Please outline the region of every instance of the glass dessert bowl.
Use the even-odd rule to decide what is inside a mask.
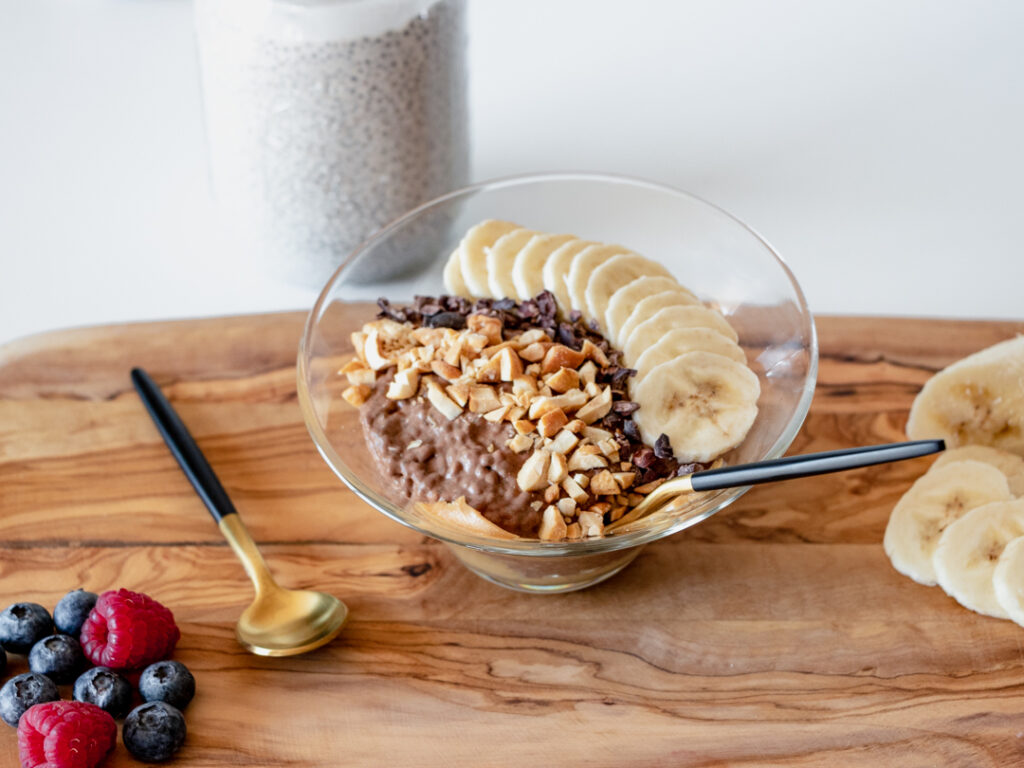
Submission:
[[[500,218],[540,232],[572,233],[591,242],[618,243],[658,263],[703,302],[726,318],[760,387],[756,417],[741,443],[721,457],[730,465],[783,456],[804,421],[813,393],[817,367],[817,345],[813,321],[796,279],[769,244],[747,226],[720,209],[686,193],[644,181],[596,174],[543,174],[481,183],[431,201],[387,226],[352,253],[323,289],[308,318],[298,355],[298,395],[305,421],[319,452],[338,477],[364,501],[396,521],[446,543],[463,564],[481,577],[509,588],[533,592],[561,592],[584,588],[616,574],[636,556],[644,545],[698,523],[739,498],[748,488],[736,488],[688,496],[671,508],[624,526],[612,526],[604,535],[554,541],[485,535],[428,512],[427,507],[404,498],[385,475],[368,444],[358,410],[343,395],[351,384],[342,369],[357,356],[352,335],[378,316],[377,298],[385,297],[393,307],[412,303],[414,297],[445,295],[444,267],[465,233],[481,221]],[[412,265],[434,254],[430,267],[375,283],[363,283],[359,276],[373,273],[368,264],[405,258]]]

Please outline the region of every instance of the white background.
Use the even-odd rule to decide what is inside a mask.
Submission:
[[[692,0],[471,0],[470,59],[475,179],[539,170],[593,170],[632,174],[684,188],[730,210],[763,233],[791,264],[815,312],[1023,318],[1024,273],[1020,232],[1024,207],[1024,3],[1013,0]],[[309,308],[316,292],[282,285],[255,270],[219,228],[208,182],[191,8],[187,0],[0,0],[0,342],[42,330],[103,322]]]

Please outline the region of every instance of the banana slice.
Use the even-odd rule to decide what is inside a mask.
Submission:
[[[987,445],[1024,455],[1024,340],[1022,336],[995,345],[962,359],[934,375],[924,386],[912,405],[906,432],[912,439],[943,438],[952,446],[971,444]]]
[[[935,585],[937,578],[932,558],[942,532],[953,522],[970,510],[992,502],[1008,501],[1012,498],[1005,476],[990,464],[972,460],[947,463],[937,471],[930,471],[918,479],[897,503],[890,516],[883,540],[884,549],[896,570],[925,585]]]
[[[594,318],[588,311],[585,293],[587,285],[592,275],[597,268],[615,256],[632,253],[627,249],[618,245],[596,244],[582,250],[573,258],[566,279],[571,308],[580,311],[588,322]]]
[[[572,308],[569,292],[566,279],[573,261],[578,254],[585,249],[596,244],[590,241],[574,239],[564,244],[551,253],[544,265],[542,273],[542,279],[544,288],[553,294],[562,314],[567,316]]]
[[[988,463],[1000,470],[1007,478],[1011,493],[1015,496],[1024,496],[1024,458],[1012,453],[988,446],[970,445],[945,450],[932,465],[929,471],[933,471],[937,468],[952,461],[967,460],[975,460]]]
[[[671,273],[662,265],[636,254],[628,253],[612,257],[593,270],[586,284],[584,295],[587,313],[598,322],[602,332],[606,332],[606,312],[611,296],[619,289],[639,278],[647,276],[671,278]]]
[[[746,366],[726,357],[709,352],[697,351],[681,355],[652,369],[643,380],[638,382],[631,394],[640,407],[634,414],[634,420],[645,442],[652,446],[662,433],[667,435],[676,457],[681,462],[707,462],[736,446],[743,440],[756,417],[760,385],[757,377]]]
[[[543,268],[551,254],[561,246],[575,239],[573,235],[559,234],[537,234],[517,253],[512,269],[512,280],[517,293],[522,299],[532,298],[545,289],[543,278]]]
[[[1007,617],[1024,627],[1024,537],[1013,540],[1007,544],[995,567],[992,578],[993,587],[997,601]]]
[[[488,277],[488,285],[491,296],[495,298],[512,298],[517,300],[530,297],[519,295],[513,281],[512,271],[515,260],[519,252],[536,233],[526,229],[516,229],[499,237],[491,247],[484,246]]]
[[[605,325],[609,340],[616,344],[620,342],[620,330],[627,321],[639,302],[646,298],[660,293],[671,292],[680,293],[690,297],[692,305],[700,303],[698,298],[673,278],[659,277],[641,277],[619,289],[610,298],[605,315]]]
[[[659,311],[671,306],[703,306],[698,300],[692,299],[688,294],[670,290],[661,293],[650,295],[637,302],[631,314],[622,324],[617,334],[617,342],[620,348],[623,348],[637,326],[653,317]]]
[[[469,297],[470,295],[469,290],[462,275],[460,259],[460,251],[457,247],[452,253],[447,261],[443,271],[443,279],[446,291],[450,295]]]
[[[721,355],[746,365],[746,355],[738,345],[717,331],[707,328],[676,328],[662,335],[649,346],[631,366],[638,372],[632,377],[631,382],[634,386],[654,368],[663,363],[688,352],[703,351]]]
[[[1024,535],[1024,500],[1019,499],[1011,501],[995,502],[972,509],[947,527],[941,536],[933,556],[933,563],[939,585],[963,606],[982,614],[1002,618],[1009,618],[1009,614],[1001,605],[996,596],[993,577],[999,559],[1008,543]]]
[[[487,264],[486,248],[492,246],[503,235],[520,227],[512,222],[491,219],[482,222],[472,227],[465,235],[459,245],[458,249],[461,272],[470,297],[487,297],[490,293]]]
[[[678,328],[689,328],[698,327],[709,328],[722,334],[734,342],[738,340],[737,334],[720,313],[701,305],[686,306],[674,305],[659,310],[651,317],[637,325],[631,332],[622,348],[626,364],[632,366],[648,348],[669,331]]]

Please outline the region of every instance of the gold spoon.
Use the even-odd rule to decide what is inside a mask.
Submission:
[[[697,472],[664,482],[644,498],[642,502],[617,521],[606,527],[607,532],[620,531],[630,524],[664,509],[677,499],[692,493],[765,483],[822,474],[918,457],[942,451],[946,448],[943,440],[920,440],[806,454]]]
[[[266,656],[288,656],[303,653],[324,645],[340,633],[349,612],[344,603],[332,596],[317,591],[284,589],[275,582],[256,545],[214,472],[180,418],[154,381],[139,367],[131,371],[132,381],[149,413],[175,458],[205,504],[255,586],[255,600],[242,614],[236,626],[236,637],[241,645],[254,654]]]

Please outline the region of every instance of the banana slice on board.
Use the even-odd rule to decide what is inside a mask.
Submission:
[[[485,248],[492,246],[503,235],[520,227],[510,222],[490,219],[473,226],[464,236],[458,247],[461,274],[471,297],[486,297],[490,294],[489,281]]]
[[[1024,496],[1024,458],[1009,452],[987,446],[971,445],[945,450],[932,465],[929,471],[933,471],[949,462],[963,460],[976,460],[991,464],[1002,472],[1007,478],[1011,493],[1015,496]]]
[[[639,302],[648,297],[667,292],[679,293],[689,297],[691,304],[700,304],[699,299],[691,292],[673,278],[659,277],[641,277],[619,289],[610,298],[605,315],[605,326],[610,341],[619,345],[620,330],[628,320]]]
[[[566,279],[571,308],[580,311],[588,322],[594,317],[588,311],[585,294],[587,285],[595,270],[613,257],[618,255],[631,254],[630,250],[621,245],[595,244],[579,252],[572,260]]]
[[[663,363],[688,352],[703,351],[722,355],[743,364],[747,363],[745,354],[738,344],[712,328],[676,328],[661,336],[648,347],[631,366],[638,372],[630,379],[633,385],[644,378],[652,369]]]
[[[671,278],[671,273],[660,264],[637,254],[628,253],[611,257],[592,272],[585,288],[584,295],[587,313],[599,322],[602,332],[606,332],[606,311],[612,295],[619,289],[639,278],[647,276]]]
[[[653,316],[637,325],[630,333],[622,349],[626,364],[632,366],[648,348],[669,331],[678,328],[689,328],[698,327],[709,328],[722,334],[735,343],[738,339],[737,334],[720,313],[702,305],[685,306],[673,305],[658,310]]]
[[[1024,627],[1024,537],[1014,539],[1008,543],[1000,556],[993,573],[992,581],[996,599],[1008,618]]]
[[[567,277],[572,263],[576,256],[585,249],[596,244],[591,241],[575,239],[562,245],[553,252],[545,263],[542,272],[542,277],[544,288],[553,294],[562,314],[567,316],[572,308],[567,282]]]
[[[681,355],[652,369],[643,380],[637,383],[631,394],[640,407],[634,414],[634,420],[645,442],[652,446],[662,433],[667,435],[676,458],[681,462],[708,462],[742,442],[756,417],[760,386],[757,376],[744,365],[724,356],[701,351]]]
[[[933,585],[938,582],[932,558],[942,533],[952,523],[970,510],[992,502],[1009,501],[1012,497],[1004,474],[990,464],[972,460],[945,463],[938,471],[929,471],[918,479],[897,503],[890,516],[883,540],[884,549],[896,570],[922,584]]]
[[[939,372],[927,382],[914,400],[907,425],[907,434],[912,439],[944,438],[950,446],[972,444],[989,445],[1024,456],[1024,335],[998,344],[966,357]]]
[[[469,297],[470,293],[461,272],[460,253],[460,249],[456,248],[452,253],[447,261],[443,271],[443,279],[446,292],[450,295]]]
[[[1009,614],[1001,605],[996,595],[993,576],[999,559],[1008,543],[1024,535],[1024,498],[1010,501],[994,502],[972,509],[948,526],[942,534],[933,556],[933,563],[939,585],[963,606],[979,613],[1000,618],[1009,618]]]
[[[561,246],[577,238],[566,234],[537,234],[517,253],[512,269],[512,280],[517,293],[524,300],[534,297],[545,289],[543,278],[543,268],[550,255]]]
[[[661,293],[650,295],[637,302],[632,312],[618,330],[616,338],[620,348],[624,348],[635,328],[642,323],[650,319],[661,310],[673,306],[704,306],[697,300],[691,298],[688,294],[670,290]]]
[[[512,298],[518,300],[529,297],[519,295],[513,281],[513,265],[518,254],[536,233],[526,229],[516,229],[503,235],[496,240],[493,245],[484,247],[488,277],[488,286],[491,297],[498,298]]]

